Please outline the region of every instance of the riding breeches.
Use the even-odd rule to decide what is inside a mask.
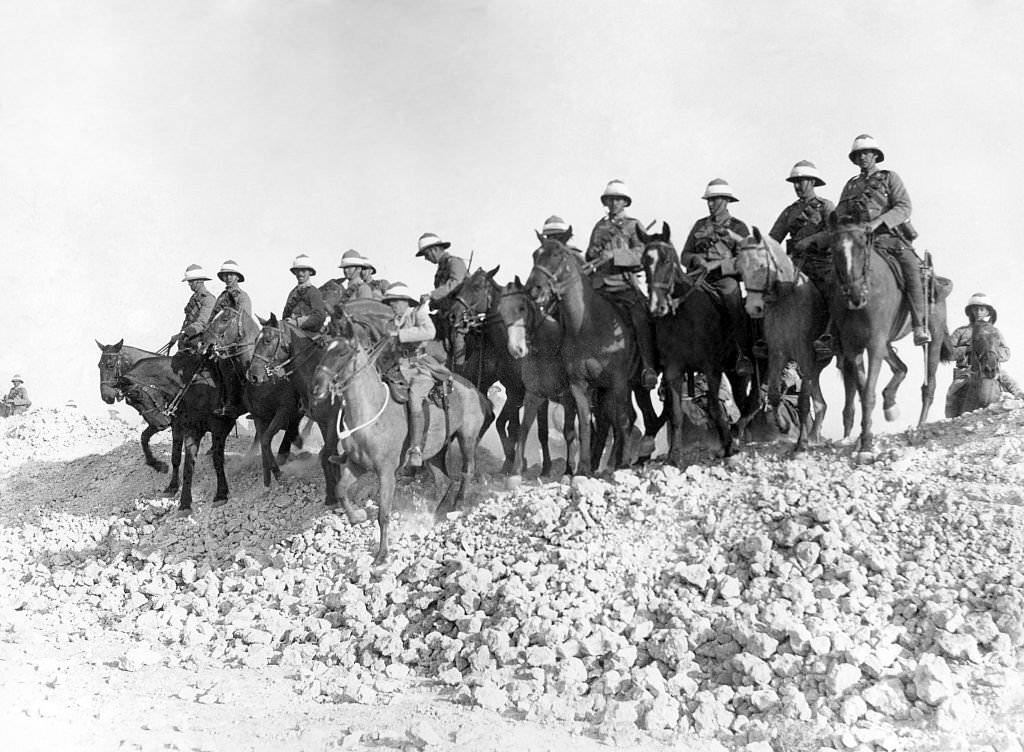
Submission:
[[[428,368],[414,360],[400,363],[399,369],[409,388],[410,403],[421,405],[428,396],[434,384],[434,377]]]
[[[896,238],[884,236],[876,239],[876,246],[893,255],[899,264],[903,274],[906,298],[909,306],[912,324],[915,328],[925,325],[925,302],[922,282],[920,261],[911,247]]]

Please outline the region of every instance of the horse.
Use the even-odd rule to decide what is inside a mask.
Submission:
[[[248,379],[246,374],[252,361],[256,337],[259,332],[254,322],[234,308],[225,308],[208,323],[203,335],[203,347],[215,357],[229,361],[243,384],[245,402],[253,419],[261,454],[262,479],[265,487],[271,486],[271,478],[279,481],[281,477],[280,466],[287,462],[292,444],[299,443],[299,426],[302,415],[297,391],[289,381],[279,380],[257,383]],[[283,430],[284,434],[278,447],[276,458],[272,450],[272,441],[277,432]]]
[[[316,367],[312,396],[317,401],[330,400],[335,408],[324,448],[336,446],[344,452],[344,462],[335,492],[340,499],[345,499],[348,486],[363,472],[373,472],[380,486],[377,518],[380,536],[374,563],[379,566],[387,560],[389,546],[389,523],[398,470],[408,442],[406,408],[391,398],[391,388],[382,380],[375,362],[396,345],[390,336],[368,349],[359,337],[341,337],[330,342]],[[439,518],[458,508],[475,470],[475,453],[479,437],[492,413],[490,402],[462,377],[454,375],[446,409],[428,403],[423,455],[440,491],[443,484],[448,486],[434,513]],[[457,438],[462,456],[462,471],[458,482],[450,484],[446,469],[447,450],[452,438]]]
[[[525,287],[543,312],[552,314],[559,323],[562,333],[559,357],[566,372],[577,412],[580,449],[577,473],[588,475],[597,467],[603,446],[601,425],[592,437],[591,417],[603,418],[608,415],[614,438],[611,461],[616,469],[627,466],[625,451],[634,416],[630,398],[633,386],[639,382],[640,363],[632,331],[615,304],[595,291],[576,256],[563,242],[550,238],[543,238]],[[645,419],[645,435],[652,450],[653,438],[662,423],[651,406],[648,392],[637,389],[647,400],[639,403]],[[600,409],[594,410],[591,393]]]
[[[96,343],[101,351],[101,356],[98,366],[100,374],[100,397],[107,404],[112,404],[123,399],[146,420],[146,426],[141,435],[140,440],[146,464],[161,473],[167,473],[169,468],[167,463],[154,457],[150,447],[151,437],[168,426],[169,422],[160,426],[161,421],[155,422],[143,414],[142,406],[132,397],[123,393],[116,386],[118,379],[139,361],[145,358],[161,357],[158,353],[123,345],[123,339],[112,345],[104,345],[97,340]]]
[[[971,348],[969,354],[969,373],[966,381],[960,386],[954,399],[953,408],[946,417],[953,418],[968,412],[986,407],[1000,401],[1003,391],[1000,382],[1000,360],[1005,347],[998,329],[990,322],[978,319],[971,324]]]
[[[449,330],[461,332],[465,336],[467,356],[466,363],[457,371],[464,377],[471,381],[478,390],[485,394],[495,382],[500,382],[506,390],[506,400],[495,422],[495,427],[501,441],[505,459],[501,471],[505,475],[524,472],[526,468],[526,457],[519,456],[519,465],[514,464],[521,433],[520,410],[524,403],[526,391],[518,361],[509,353],[507,332],[497,313],[501,287],[493,280],[500,266],[490,271],[481,268],[469,276],[450,294],[447,310]],[[543,400],[536,412],[539,440],[542,456],[541,476],[550,475],[551,463],[548,441],[548,424],[547,401]]]
[[[568,376],[559,354],[563,337],[557,321],[542,315],[536,303],[516,275],[514,281],[499,289],[495,313],[505,332],[506,349],[519,365],[519,371],[525,391],[523,414],[515,450],[515,467],[525,467],[525,443],[534,418],[546,419],[548,401],[560,402],[564,409],[563,437],[566,443],[566,475],[574,473],[573,449],[577,439],[576,420],[576,407],[571,393]]]
[[[725,311],[717,302],[717,293],[704,282],[704,274],[692,278],[684,273],[676,250],[671,242],[671,229],[666,223],[661,234],[643,236],[645,243],[643,262],[650,297],[649,311],[654,321],[655,338],[661,359],[666,400],[670,405],[670,423],[669,462],[683,465],[683,429],[686,421],[687,377],[694,372],[704,373],[708,394],[719,395],[723,375],[727,378],[742,415],[753,414],[748,402],[759,397],[754,390],[749,390],[750,379],[733,371],[729,366],[737,360],[737,349]],[[727,460],[735,455],[737,450],[728,419],[718,399],[709,399],[707,407],[709,416],[718,434],[721,456]]]
[[[192,505],[192,481],[195,458],[202,438],[208,431],[212,438],[212,456],[217,479],[217,487],[213,503],[217,507],[227,502],[228,486],[224,470],[224,449],[227,436],[235,423],[234,418],[215,415],[213,411],[220,405],[219,391],[213,373],[199,356],[185,357],[180,353],[173,365],[170,357],[143,358],[114,381],[114,386],[137,405],[144,418],[161,429],[171,426],[173,439],[172,462],[172,479],[164,493],[173,494],[179,489],[178,464],[184,449],[184,464],[180,479],[179,513],[190,514]]]
[[[769,353],[766,378],[768,403],[775,414],[780,431],[786,432],[789,428],[787,412],[781,408],[782,392],[780,387],[782,371],[789,361],[795,361],[801,377],[797,409],[799,432],[793,449],[794,455],[805,451],[808,440],[820,443],[820,431],[826,408],[819,381],[820,373],[826,364],[816,359],[812,342],[824,332],[828,317],[825,299],[807,276],[797,269],[779,244],[769,236],[763,236],[758,228],[754,226],[752,235],[742,242],[736,258],[736,265],[746,289],[746,310],[751,319],[764,319],[764,334]],[[811,402],[815,409],[811,416]]]
[[[828,220],[835,283],[829,297],[829,304],[840,352],[839,363],[843,377],[845,396],[842,445],[855,444],[851,438],[854,420],[855,400],[859,395],[861,407],[861,434],[856,445],[857,462],[870,462],[873,457],[872,413],[875,405],[877,382],[883,360],[889,364],[892,376],[882,391],[885,418],[891,421],[897,418],[896,394],[907,373],[907,366],[898,356],[892,344],[910,332],[909,307],[898,284],[896,275],[879,250],[875,248],[871,233],[864,225],[839,221],[833,213]],[[946,302],[953,285],[945,278],[937,278],[928,306],[927,324],[932,341],[924,346],[926,378],[921,388],[922,404],[917,426],[924,424],[933,401],[936,383],[936,372],[939,360],[949,360]],[[864,369],[864,353],[868,356],[866,375]]]

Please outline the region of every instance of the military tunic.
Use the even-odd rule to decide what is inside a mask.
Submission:
[[[587,261],[595,262],[595,270],[591,279],[595,288],[606,288],[613,293],[630,289],[638,289],[636,274],[642,267],[644,244],[638,233],[639,221],[622,213],[613,217],[607,216],[598,221],[592,231],[585,257]]]
[[[426,350],[426,344],[435,338],[436,330],[426,306],[408,308],[404,314],[395,316],[394,320],[401,356],[398,366],[410,389],[410,398],[420,404],[428,395],[434,383],[434,374],[438,369],[445,370]]]
[[[750,235],[747,226],[739,219],[727,215],[719,218],[709,216],[699,219],[692,228],[683,247],[680,260],[684,267],[690,268],[698,258],[708,263],[726,261],[730,261],[735,257],[740,241]],[[735,276],[734,274],[722,275],[720,271],[714,270],[709,275],[709,280],[722,276]]]
[[[946,417],[953,417],[958,413],[959,399],[959,394],[966,385],[970,377],[970,358],[972,339],[972,325],[965,325],[954,330],[950,337],[955,363],[952,382],[947,393],[945,409]],[[1000,369],[998,380],[1001,389],[1019,399],[1024,397],[1024,391],[1013,378]],[[1010,357],[1010,349],[1004,344],[1000,344],[998,355],[998,359],[1000,363],[1008,361]]]
[[[827,233],[823,232],[827,218],[835,208],[831,201],[817,196],[806,199],[799,199],[784,209],[769,232],[773,239],[781,243],[788,237],[787,252],[823,292],[831,272],[831,251],[829,246]],[[804,248],[796,249],[800,241],[807,241]]]
[[[27,390],[21,383],[12,387],[7,394],[3,401],[6,405],[10,407],[10,415],[17,415],[25,413],[31,405]]]
[[[204,288],[194,292],[188,301],[184,309],[185,318],[181,327],[178,343],[179,350],[184,349],[195,349],[200,341],[213,312],[215,301],[214,296]]]
[[[311,332],[319,332],[326,319],[326,311],[320,289],[308,282],[296,286],[289,294],[282,315],[282,319],[295,318],[298,326],[303,330]]]
[[[438,261],[434,279],[434,288],[429,294],[430,308],[435,309],[440,307],[442,301],[450,295],[453,290],[459,286],[468,274],[466,262],[462,259],[444,251]]]
[[[232,308],[238,310],[245,316],[252,319],[252,310],[251,301],[247,293],[236,286],[234,287],[227,287],[220,293],[215,302],[210,316],[211,320],[225,308]]]
[[[883,224],[874,232],[878,234],[885,233],[896,235],[896,228],[910,218],[912,209],[911,200],[903,182],[897,174],[888,170],[873,169],[868,175],[859,174],[850,179],[844,187],[836,209],[838,216],[858,222],[869,222],[878,219]]]

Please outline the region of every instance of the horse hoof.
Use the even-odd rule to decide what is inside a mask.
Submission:
[[[189,508],[179,508],[177,511],[177,517],[188,517],[192,516],[192,510],[189,506]]]
[[[862,465],[873,463],[875,456],[873,452],[869,451],[858,451],[855,456],[855,462]]]
[[[568,474],[564,474],[559,478],[559,483],[566,486],[570,485],[572,480],[572,476]]]
[[[513,490],[518,488],[521,486],[523,478],[522,476],[517,474],[518,475],[511,475],[506,478],[506,488],[509,490]]]
[[[227,504],[228,500],[225,496],[225,498],[215,498],[212,504],[213,507],[221,507]]]
[[[724,458],[724,464],[729,467],[736,467],[740,465],[741,459],[740,454],[733,454]]]
[[[891,407],[883,409],[885,420],[891,422],[897,420],[900,414],[899,408],[896,404]]]
[[[638,456],[642,458],[647,458],[651,456],[655,449],[655,441],[654,437],[648,436],[644,436],[639,440],[637,451]]]
[[[353,509],[346,512],[346,516],[350,524],[354,526],[364,523],[368,520],[368,515],[364,509]]]
[[[162,461],[157,461],[151,466],[157,471],[155,472],[166,474],[169,470],[169,465]]]
[[[174,497],[178,492],[178,487],[167,486],[164,490],[160,492],[160,495],[164,497]]]

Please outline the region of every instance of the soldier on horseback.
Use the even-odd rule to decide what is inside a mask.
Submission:
[[[572,226],[559,216],[552,215],[545,220],[541,229],[537,234],[541,240],[548,239],[557,241],[568,247],[583,265],[585,259],[583,252],[571,244],[573,233]],[[533,254],[533,260],[536,260],[543,248],[537,248]]]
[[[802,159],[794,165],[786,181],[793,184],[797,200],[784,209],[768,234],[780,244],[789,238],[786,244],[787,252],[797,265],[811,280],[823,295],[827,295],[828,281],[831,271],[831,255],[827,234],[822,233],[827,217],[836,208],[832,202],[816,195],[815,188],[826,184],[819,174],[814,164]]]
[[[926,305],[921,276],[920,262],[911,244],[917,233],[909,222],[912,208],[910,197],[901,179],[895,172],[878,169],[877,164],[884,160],[884,154],[873,137],[864,133],[855,138],[848,158],[860,168],[860,173],[849,180],[844,187],[835,212],[839,218],[867,224],[875,247],[894,256],[902,271],[906,297],[910,310],[914,344],[918,346],[927,344],[932,340],[926,322]]]
[[[211,279],[199,264],[191,264],[186,269],[182,281],[187,282],[192,293],[184,309],[185,318],[178,334],[173,335],[168,344],[168,348],[176,342],[178,347],[178,352],[197,352],[201,343],[202,336],[213,312],[215,299],[203,284]]]
[[[658,380],[657,361],[650,321],[647,312],[647,301],[639,286],[638,275],[642,268],[644,245],[638,234],[639,222],[624,212],[633,202],[626,186],[621,180],[612,180],[606,186],[600,198],[608,213],[594,225],[585,257],[587,263],[584,268],[592,273],[592,284],[595,290],[617,303],[628,314],[626,318],[633,330],[642,367],[640,383],[644,389],[653,389]]]
[[[416,256],[425,258],[437,267],[434,278],[434,289],[424,297],[429,303],[429,309],[444,314],[447,307],[446,299],[461,284],[468,274],[467,263],[461,258],[448,253],[451,243],[432,233],[423,233],[418,240],[418,250]],[[457,368],[464,364],[466,358],[464,334],[456,330],[443,332],[450,350],[449,356],[453,365]],[[442,314],[437,320],[446,321],[446,317]]]
[[[290,270],[297,279],[297,285],[290,291],[282,313],[283,320],[296,326],[310,335],[319,333],[326,319],[326,311],[320,290],[310,282],[316,271],[307,255],[301,254],[294,261]]]
[[[237,310],[241,316],[252,319],[252,310],[250,298],[238,285],[246,280],[240,266],[233,260],[229,259],[223,263],[217,274],[218,278],[225,284],[225,288],[217,298],[210,316],[211,320],[223,310],[229,308]],[[242,405],[241,382],[239,376],[235,371],[232,359],[216,360],[221,406],[214,410],[215,414],[223,416],[236,416],[245,411]]]
[[[390,305],[394,312],[394,336],[398,339],[400,358],[397,366],[409,389],[408,414],[408,449],[405,464],[412,469],[423,465],[422,449],[425,431],[425,402],[438,376],[445,377],[450,375],[447,369],[426,351],[424,344],[434,339],[436,331],[427,309],[411,293],[408,287],[401,283],[395,283],[385,294],[383,300]]]
[[[744,222],[731,216],[727,204],[738,201],[726,180],[715,178],[708,184],[702,197],[708,204],[709,216],[699,219],[691,229],[681,252],[680,262],[688,270],[698,268],[707,269],[706,281],[718,291],[730,323],[739,352],[735,367],[737,373],[750,375],[753,371],[753,365],[748,354],[751,350],[750,323],[745,311],[739,283],[739,275],[735,268],[734,259],[741,241],[750,234]]]
[[[339,266],[343,271],[343,277],[330,280],[319,288],[325,300],[330,300],[336,303],[344,303],[352,300],[375,299],[380,300],[382,294],[372,277],[376,270],[371,261],[353,249],[349,249],[342,256]]]
[[[997,319],[997,312],[990,298],[985,293],[975,293],[968,301],[965,310],[969,323],[954,330],[950,338],[955,363],[952,382],[947,393],[946,404],[946,416],[950,417],[957,414],[959,394],[969,380],[971,365],[970,358],[972,343],[972,327],[979,320],[994,324]],[[1000,368],[999,373],[999,387],[1018,399],[1024,399],[1024,392],[1015,380]],[[1001,341],[998,354],[1000,363],[1008,361],[1011,353],[1009,348]]]

